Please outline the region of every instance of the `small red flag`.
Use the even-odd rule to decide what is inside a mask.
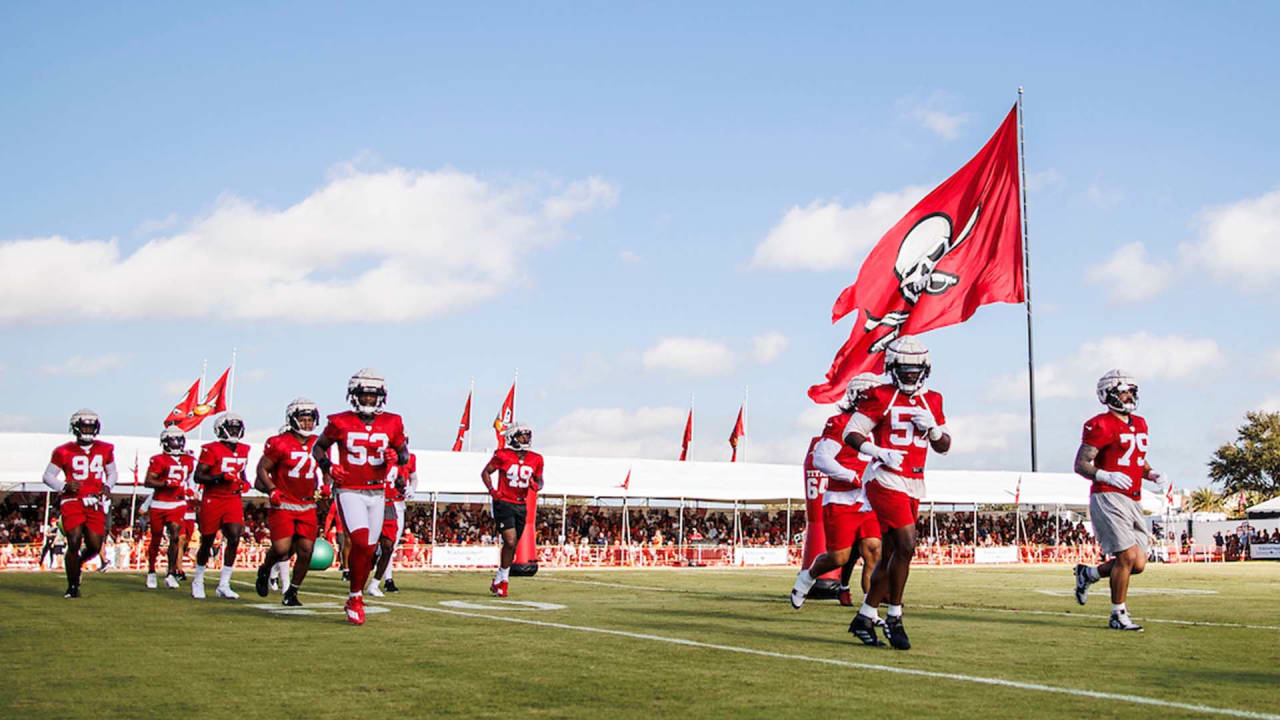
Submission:
[[[925,197],[882,237],[864,260],[855,283],[843,291],[832,308],[833,323],[853,312],[856,318],[849,338],[837,353],[823,383],[810,387],[807,394],[817,403],[837,402],[854,374],[883,370],[883,349],[899,335],[915,334],[965,321],[982,305],[997,302],[1017,303],[1025,301],[1017,139],[1017,111],[1015,106],[986,145],[964,166]]]
[[[682,448],[679,460],[683,462],[687,460],[688,451],[692,438],[693,409],[691,408],[688,415],[682,441]]]
[[[1022,476],[1019,475],[1015,491],[1015,505],[1020,505],[1020,492],[1022,480]]]
[[[740,407],[736,422],[729,438],[729,442],[732,448],[731,462],[736,462],[736,458],[738,447],[739,439],[745,435],[743,424],[743,408]]]
[[[455,442],[452,448],[452,452],[458,452],[462,450],[464,438],[470,427],[470,420],[472,396],[469,392],[461,418]]]
[[[227,411],[226,397],[230,368],[225,371],[207,392],[203,403],[195,408],[195,413],[202,416],[216,414]]]
[[[626,476],[623,482],[619,487],[625,490],[628,490],[631,476],[631,469],[629,468]]]
[[[513,421],[514,405],[514,398],[516,387],[514,381],[494,422],[494,426],[497,444],[497,448],[501,449],[505,448],[505,437],[503,432],[507,426]]]
[[[183,399],[172,409],[164,421],[165,427],[176,425],[185,432],[197,426],[202,418],[197,418],[194,414],[194,410],[197,405],[200,381],[198,377],[185,394]]]

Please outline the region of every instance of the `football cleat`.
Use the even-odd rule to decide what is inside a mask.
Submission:
[[[175,576],[171,575],[166,575],[164,582],[166,587],[170,589],[177,589],[179,586],[179,581]]]
[[[363,601],[361,596],[348,597],[345,607],[347,622],[354,625],[363,625],[365,621],[365,614],[363,605]]]
[[[365,592],[366,593],[374,597],[383,597],[384,595],[383,591],[379,588],[379,584],[376,579],[366,587]]]
[[[1141,632],[1145,629],[1141,625],[1135,624],[1125,610],[1120,612],[1112,612],[1110,616],[1109,625],[1109,629]]]
[[[841,587],[838,591],[838,596],[837,594],[838,601],[841,606],[849,607],[854,605],[850,588],[848,587]]]
[[[491,585],[490,592],[498,597],[507,597],[508,593],[508,582],[506,581],[499,582],[495,580]]]
[[[255,590],[259,597],[267,597],[269,589],[268,573],[269,569],[265,565],[258,568],[255,583]]]
[[[383,585],[385,592],[390,593],[395,593],[400,591],[398,587],[394,582],[393,578],[387,578]]]
[[[342,569],[341,573],[342,581],[345,582],[350,582],[350,573],[348,569]]]
[[[298,600],[296,588],[291,587],[284,592],[281,604],[284,606],[293,607],[301,607],[303,604]]]
[[[157,577],[156,573],[152,572],[146,575],[145,585],[147,589],[156,589],[158,586]]]
[[[1082,606],[1086,604],[1088,597],[1088,590],[1090,585],[1094,582],[1089,579],[1088,571],[1089,567],[1084,564],[1077,564],[1074,569],[1075,581],[1075,588],[1074,593],[1077,603]]]
[[[176,575],[177,579],[180,581],[186,581],[187,577],[184,570],[179,570]]]
[[[858,612],[850,624],[848,630],[865,645],[872,646],[882,646],[885,644],[878,637],[875,630],[877,625],[876,621]]]
[[[789,599],[792,607],[797,610],[801,609],[806,599],[806,595],[801,593],[793,588],[790,592]]]
[[[229,599],[238,599],[239,595],[228,586],[218,585],[215,590],[215,593],[217,597]]]
[[[911,646],[909,639],[903,625],[902,616],[889,616],[885,621],[883,628],[884,633],[890,644],[894,648],[900,650],[909,650]]]
[[[193,582],[191,589],[191,594],[194,599],[205,599],[206,595],[203,582],[196,581],[198,582]]]
[[[76,598],[80,597],[79,585],[69,585],[67,589],[64,594],[64,598]]]

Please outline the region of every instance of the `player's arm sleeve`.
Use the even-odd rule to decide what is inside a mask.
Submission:
[[[118,477],[117,467],[112,457],[105,467],[105,472],[106,480],[104,489],[109,493],[110,493],[117,483]]]
[[[935,395],[936,402],[936,406],[931,409],[938,427],[941,432],[950,437],[951,435],[950,431],[946,424],[946,419],[943,407],[943,400],[941,395]],[[934,451],[941,455],[947,455],[950,449],[949,445],[946,451]]]
[[[858,474],[837,462],[835,457],[840,449],[839,444],[829,438],[824,438],[815,445],[813,452],[813,464],[814,468],[832,478],[846,481],[855,482],[859,479]]]
[[[64,488],[66,483],[63,477],[62,469],[50,461],[43,474],[42,480],[45,485],[49,487],[55,492],[61,492]]]
[[[860,411],[852,414],[847,422],[843,432],[843,436],[846,440],[852,433],[857,433],[870,440],[875,426],[874,421],[867,415]]]

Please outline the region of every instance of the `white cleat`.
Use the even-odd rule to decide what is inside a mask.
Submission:
[[[170,589],[177,589],[179,586],[179,582],[177,578],[172,575],[166,575],[164,582],[166,587]]]
[[[206,595],[204,585],[202,581],[196,581],[192,583],[191,594],[194,599],[205,599]]]
[[[228,586],[218,585],[215,591],[216,596],[219,597],[229,599],[238,599],[240,596]]]
[[[375,597],[384,597],[385,593],[379,588],[379,582],[375,580],[365,590],[365,594]]]
[[[145,583],[146,588],[151,589],[156,589],[158,586],[156,573],[147,573]]]
[[[1112,612],[1109,621],[1109,629],[1142,632],[1144,627],[1133,622],[1126,610],[1121,612]]]

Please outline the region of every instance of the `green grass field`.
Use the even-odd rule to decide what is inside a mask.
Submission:
[[[403,592],[367,604],[373,609],[364,628],[346,626],[340,613],[345,591],[335,571],[308,577],[302,599],[315,614],[280,614],[278,593],[262,601],[252,592],[250,572],[237,574],[239,601],[210,598],[195,602],[187,590],[146,590],[138,573],[86,574],[81,600],[63,600],[61,574],[0,573],[0,717],[510,717],[702,717],[941,716],[1001,718],[1046,717],[1280,717],[1280,563],[1154,566],[1136,580],[1128,606],[1147,632],[1125,633],[1105,630],[1109,604],[1101,583],[1086,608],[1075,605],[1069,567],[915,569],[908,592],[906,622],[915,648],[906,652],[861,646],[845,631],[852,612],[831,601],[811,601],[795,612],[785,598],[794,574],[789,570],[544,571],[534,578],[514,578],[508,602],[490,599],[487,572],[398,574]],[[536,609],[515,604],[524,600],[564,607]],[[1090,696],[1092,691],[1129,697]]]

